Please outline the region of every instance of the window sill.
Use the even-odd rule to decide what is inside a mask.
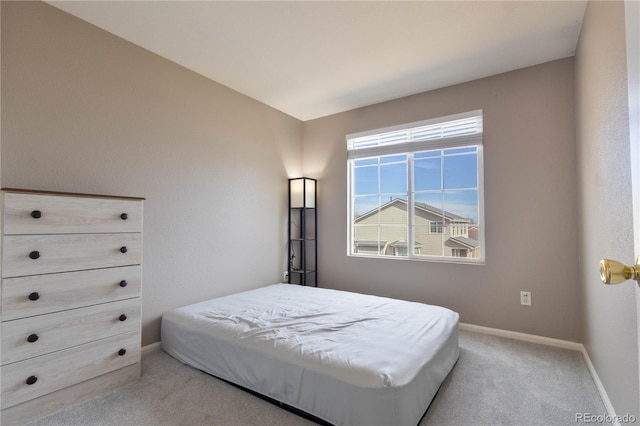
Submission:
[[[420,256],[407,257],[401,256],[385,256],[373,255],[351,254],[347,254],[347,257],[371,259],[377,259],[401,261],[413,261],[420,262],[439,263],[458,264],[482,266],[486,264],[484,258],[479,259],[461,258],[450,257]]]

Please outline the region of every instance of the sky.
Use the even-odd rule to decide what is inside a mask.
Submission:
[[[413,185],[409,185],[408,171],[411,154],[403,154],[354,160],[353,175],[354,213],[359,216],[395,198],[407,200],[409,187],[413,186],[415,202],[422,202],[472,220],[478,224],[478,186],[479,182],[477,162],[477,147],[469,147],[413,153]]]

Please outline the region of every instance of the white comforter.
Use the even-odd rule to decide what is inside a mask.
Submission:
[[[287,363],[363,388],[384,388],[404,386],[413,380],[423,367],[451,341],[451,336],[455,335],[456,355],[457,359],[457,334],[458,314],[442,307],[346,292],[284,284],[269,286],[180,308],[165,314],[162,320],[190,328],[198,336],[206,335],[246,347]],[[452,363],[449,359],[444,368],[451,369]]]

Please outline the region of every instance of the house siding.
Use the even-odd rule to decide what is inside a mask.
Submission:
[[[397,201],[381,206],[380,211],[368,213],[354,220],[354,242],[357,247],[356,252],[360,254],[381,255],[394,255],[393,250],[387,245],[394,242],[407,243],[409,230],[407,226],[407,204],[403,201]],[[425,256],[454,256],[453,248],[464,248],[460,245],[446,242],[452,235],[452,221],[420,208],[416,208],[414,217],[415,223],[415,239],[417,254]],[[443,222],[443,233],[431,232],[431,224],[434,223]],[[379,247],[370,244],[379,240]],[[367,242],[363,244],[358,242]]]

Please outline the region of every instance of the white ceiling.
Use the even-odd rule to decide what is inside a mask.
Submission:
[[[47,1],[52,5],[198,73],[299,119],[307,120],[574,55],[587,1],[298,1]]]

